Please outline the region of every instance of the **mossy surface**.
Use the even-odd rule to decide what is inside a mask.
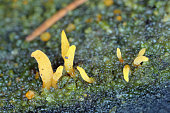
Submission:
[[[70,3],[70,0],[33,0],[2,0],[0,6],[0,80],[0,112],[37,111],[54,111],[59,112],[63,111],[78,112],[115,112],[113,111],[122,112],[126,111],[133,112],[147,112],[151,111],[168,112],[169,106],[163,106],[169,101],[167,95],[169,95],[167,90],[170,78],[169,65],[170,61],[169,52],[170,47],[169,46],[168,17],[169,13],[168,0],[161,1],[157,0],[140,1],[136,0],[124,0],[114,1],[114,4],[108,7],[104,5],[102,0],[90,0],[67,15],[47,30],[51,35],[50,41],[44,42],[38,37],[31,42],[26,42],[25,37],[29,34],[46,19],[48,18],[57,11]],[[50,60],[54,71],[58,68],[57,67],[64,64],[61,54],[61,39],[60,35],[62,30],[67,28],[69,24],[74,24],[75,28],[66,32],[68,38],[71,45],[76,45],[76,49],[74,63],[74,67],[79,66],[85,69],[87,74],[95,79],[95,81],[92,85],[83,80],[76,69],[76,77],[72,79],[64,70],[63,75],[58,84],[58,89],[51,88],[49,91],[42,89],[42,83],[41,78],[35,79],[36,72],[38,71],[38,66],[36,60],[30,56],[33,51],[39,49],[46,53]],[[134,67],[132,64],[141,48],[146,48],[145,56],[149,58],[149,62],[145,62],[139,67]],[[123,68],[126,64],[130,65],[131,72],[128,84],[123,78]],[[35,97],[29,101],[25,96],[26,92],[30,90],[35,91]],[[120,48],[124,62],[123,64],[119,62],[118,58],[116,56],[116,48]],[[115,14],[113,13],[115,9],[121,10],[121,14]],[[117,15],[122,17],[122,21],[115,20]],[[97,15],[101,15],[100,19]]]

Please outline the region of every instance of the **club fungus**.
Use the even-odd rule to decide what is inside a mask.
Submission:
[[[53,75],[52,82],[52,86],[53,88],[57,88],[57,84],[56,86],[58,80],[59,80],[62,75],[63,70],[63,66],[59,66],[56,71]]]
[[[117,56],[120,62],[123,63],[123,61],[120,50],[121,49],[117,48]]]
[[[89,83],[93,83],[94,81],[95,80],[91,77],[92,78],[88,77],[88,76],[83,68],[82,68],[78,66],[77,67],[78,71],[79,71],[81,76],[85,81]]]
[[[129,76],[130,66],[129,65],[125,65],[123,69],[123,73],[125,81],[128,82],[129,82]]]
[[[29,90],[26,94],[25,96],[29,99],[35,98],[34,97],[35,95],[33,91]]]
[[[34,57],[38,63],[38,66],[41,79],[42,77],[43,84],[43,88],[50,89],[51,85],[52,78],[53,74],[53,71],[50,60],[49,59],[46,54],[45,54],[41,51],[39,50],[37,50],[31,54],[31,57]]]
[[[61,34],[61,53],[64,60],[65,56],[67,53],[70,46],[69,42],[68,41],[67,37],[64,31],[64,29]]]
[[[138,54],[138,58],[140,56],[143,56],[146,50],[146,48],[144,48],[140,50]]]
[[[75,53],[76,47],[75,45],[71,45],[73,46],[69,47],[68,51],[64,58],[64,63],[65,69],[68,74],[73,77],[75,76],[73,66],[74,57]]]
[[[144,61],[148,61],[149,60],[148,57],[144,56],[139,56],[137,57],[136,57],[133,63],[135,66],[140,66],[140,63]]]

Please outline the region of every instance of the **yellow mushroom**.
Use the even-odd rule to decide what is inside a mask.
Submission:
[[[75,76],[73,66],[74,57],[75,53],[76,47],[77,46],[73,45],[68,49],[68,51],[64,58],[64,64],[66,71],[70,76],[74,77]]]
[[[77,67],[78,71],[79,71],[81,76],[85,81],[89,83],[93,83],[94,81],[95,80],[91,77],[92,78],[89,78],[84,69],[78,66]]]
[[[116,16],[116,20],[118,21],[122,21],[122,16]]]
[[[120,50],[121,49],[117,48],[117,56],[120,62],[123,63],[123,61]]]
[[[128,82],[129,82],[129,76],[130,66],[129,65],[125,65],[123,69],[123,73],[125,81]]]
[[[112,12],[115,14],[121,14],[121,10],[117,9],[116,9]]]
[[[31,57],[34,57],[38,63],[38,66],[41,79],[42,77],[43,84],[43,88],[50,89],[51,85],[52,75],[53,77],[53,71],[50,60],[49,59],[46,55],[47,54],[45,54],[41,51],[39,50],[37,50],[31,54]]]
[[[40,35],[40,39],[45,42],[46,42],[51,38],[51,34],[49,32],[45,32]]]
[[[140,56],[143,56],[146,50],[146,48],[144,48],[140,50],[138,54],[138,58]]]
[[[53,75],[52,82],[52,86],[53,88],[57,88],[57,84],[56,86],[58,80],[59,80],[62,75],[63,70],[63,66],[59,66],[56,71]]]
[[[133,63],[135,66],[139,66],[141,62],[146,61],[150,60],[149,59],[148,57],[144,56],[139,56],[137,57],[136,57]]]
[[[29,99],[35,98],[34,97],[35,95],[33,91],[31,90],[29,90],[26,94],[25,96]]]
[[[61,34],[61,51],[63,59],[64,59],[64,58],[67,53],[70,46],[66,35],[64,31],[64,29]]]

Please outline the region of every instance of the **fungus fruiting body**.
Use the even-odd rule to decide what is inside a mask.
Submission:
[[[51,37],[50,33],[48,32],[44,32],[46,33],[42,33],[40,36],[40,39],[45,42],[49,40]]]
[[[121,14],[121,10],[117,9],[116,9],[112,12],[115,14]]]
[[[69,75],[71,75],[73,78],[75,76],[73,66],[74,57],[75,53],[76,47],[75,45],[72,45],[69,49],[67,53],[64,58],[64,63],[65,69]]]
[[[149,57],[143,56],[139,56],[137,57],[136,57],[133,63],[135,66],[139,66],[141,62],[150,60],[147,58]]]
[[[118,21],[122,21],[122,16],[116,16],[116,20]]]
[[[53,75],[52,82],[52,86],[53,88],[57,88],[57,84],[56,86],[58,80],[59,80],[62,75],[63,70],[63,66],[59,66],[56,71]]]
[[[30,90],[26,93],[25,97],[26,95],[27,99],[31,99],[34,98],[35,94],[34,95],[34,91]]]
[[[128,82],[129,82],[129,78],[130,66],[129,65],[125,65],[123,69],[123,73],[125,81]]]
[[[85,81],[89,83],[93,83],[94,81],[95,80],[91,77],[92,78],[88,77],[88,76],[83,68],[82,68],[78,66],[77,67],[78,71],[79,71],[81,76]]]
[[[43,88],[50,89],[51,85],[52,75],[53,77],[53,71],[50,60],[49,59],[46,54],[45,54],[41,51],[39,50],[37,50],[31,54],[31,57],[34,57],[38,63],[39,71],[41,79],[42,77],[43,84]]]
[[[138,54],[138,58],[140,56],[143,56],[146,50],[146,48],[144,48],[140,50]]]
[[[120,50],[121,49],[117,48],[117,56],[120,62],[123,63],[123,61]]]
[[[104,0],[104,2],[105,6],[109,6],[113,5],[114,1],[113,3],[113,0]]]
[[[143,56],[146,50],[144,47],[143,49],[141,49],[139,53],[138,54],[138,55],[135,59],[133,63],[134,66],[140,66],[140,65],[143,61],[147,61],[150,59],[148,57],[144,56]],[[129,78],[130,66],[129,65],[125,65],[123,69],[123,73],[125,81],[128,82],[129,82]],[[123,61],[120,50],[121,49],[117,48],[117,56],[120,62],[123,63]]]
[[[67,53],[70,46],[69,42],[68,41],[67,37],[64,31],[64,29],[61,34],[61,53],[63,58],[64,60],[64,58]]]

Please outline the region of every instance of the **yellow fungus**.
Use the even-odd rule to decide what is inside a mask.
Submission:
[[[64,31],[64,29],[61,34],[61,51],[63,59],[64,59],[64,58],[67,53],[70,46],[66,35]]]
[[[45,54],[41,51],[39,50],[37,50],[31,54],[31,57],[34,57],[38,63],[38,66],[41,79],[42,77],[43,84],[43,88],[50,89],[51,85],[52,75],[53,77],[53,71],[50,60],[49,59],[46,55],[47,54]]]
[[[137,57],[136,57],[133,63],[135,66],[139,66],[141,62],[150,60],[147,58],[149,57],[143,56],[139,56]]]
[[[49,32],[45,32],[40,35],[40,39],[45,42],[47,42],[51,37],[50,33]]]
[[[125,81],[128,82],[129,82],[129,78],[130,66],[129,65],[125,65],[123,69],[123,73]]]
[[[109,6],[113,5],[114,1],[113,3],[113,0],[104,0],[104,2],[105,6]]]
[[[96,18],[97,22],[101,21],[102,17],[101,13],[100,15],[99,13],[97,16],[97,20]]]
[[[76,47],[75,45],[72,45],[69,49],[67,53],[64,58],[64,65],[67,72],[69,74],[73,77],[75,76],[73,66],[74,57],[75,53]]]
[[[117,56],[120,62],[123,63],[123,61],[120,50],[121,49],[117,48]]]
[[[33,91],[29,90],[26,94],[25,96],[29,99],[35,98],[34,97],[35,95]]]
[[[84,22],[89,23],[90,23],[94,20],[91,18],[88,19]]]
[[[115,14],[121,14],[121,10],[117,9],[116,9],[112,12]]]
[[[39,77],[39,72],[36,72],[35,77],[35,79],[38,79]]]
[[[120,16],[116,16],[116,20],[118,21],[122,21],[122,17]]]
[[[70,32],[76,29],[76,26],[73,24],[71,23],[67,26],[66,31],[66,32]]]
[[[58,80],[59,80],[62,75],[63,70],[63,66],[59,66],[56,71],[53,75],[52,82],[52,86],[53,88],[57,88],[57,84],[56,86]]]
[[[93,83],[94,81],[95,80],[91,77],[92,78],[89,78],[84,69],[78,66],[77,67],[78,71],[79,71],[81,76],[85,81],[89,83]]]
[[[146,48],[144,48],[140,50],[138,54],[138,56],[143,56],[146,50]]]

